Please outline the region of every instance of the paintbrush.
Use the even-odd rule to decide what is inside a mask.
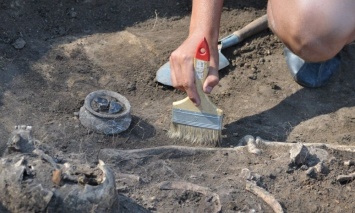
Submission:
[[[210,54],[208,44],[205,38],[199,43],[194,60],[195,82],[198,94],[199,94],[201,101],[200,105],[196,106],[188,97],[179,101],[173,102],[172,115],[172,121],[170,129],[168,133],[169,137],[183,139],[192,142],[193,144],[206,145],[211,145],[218,146],[221,140],[221,134],[223,115],[223,111],[217,108],[215,104],[211,102],[207,94],[203,93],[203,84],[208,74]]]

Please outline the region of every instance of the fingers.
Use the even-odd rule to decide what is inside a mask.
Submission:
[[[182,91],[185,91],[190,99],[196,106],[200,105],[200,98],[196,86],[195,81],[194,62],[194,58],[196,49],[196,45],[201,40],[201,34],[196,36],[189,36],[189,38],[183,42],[183,44],[173,52],[170,57],[171,79],[173,87]],[[202,90],[207,94],[211,93],[213,87],[217,85],[219,81],[218,70],[218,59],[219,61],[218,46],[216,45],[210,45],[210,52],[211,56],[210,61],[209,73],[207,77],[204,82]]]
[[[180,90],[182,88],[179,88],[177,81],[178,81],[177,78],[177,74],[175,74],[180,72],[180,70],[178,64],[175,63],[173,58],[170,56],[169,60],[170,62],[170,68],[171,76],[172,86],[175,87],[175,88]]]
[[[210,94],[212,90],[219,82],[219,78],[218,69],[211,67],[209,69],[209,73],[203,85],[203,90],[205,93]]]
[[[200,104],[200,98],[197,92],[196,86],[195,83],[195,77],[193,67],[193,58],[185,57],[176,57],[173,53],[170,57],[171,78],[173,87],[182,91],[185,91],[192,102],[197,106]]]
[[[185,58],[184,62],[180,64],[182,64],[182,69],[184,78],[182,80],[182,85],[188,96],[193,103],[197,106],[201,105],[200,104],[200,98],[198,94],[195,82],[194,60],[194,59],[190,57],[189,58]]]

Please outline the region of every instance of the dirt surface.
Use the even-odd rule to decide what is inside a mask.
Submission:
[[[184,98],[184,94],[154,81],[156,72],[168,59],[171,52],[180,45],[187,35],[192,1],[150,1],[136,0],[107,1],[101,0],[52,1],[36,0],[2,0],[0,4],[0,75],[0,152],[4,151],[8,138],[15,125],[31,125],[36,139],[58,151],[49,154],[54,156],[60,152],[66,155],[73,153],[84,153],[88,162],[98,161],[100,150],[115,149],[122,150],[152,148],[161,146],[178,145],[193,147],[189,143],[168,138],[166,134],[169,128],[172,102]],[[287,162],[289,147],[265,148],[261,155],[255,155],[247,151],[235,152],[227,148],[236,146],[245,135],[260,136],[264,140],[288,143],[321,143],[352,146],[355,140],[355,44],[348,45],[341,51],[342,63],[339,71],[326,86],[316,89],[303,88],[293,81],[284,62],[283,45],[271,31],[265,31],[223,51],[232,64],[220,72],[220,83],[212,92],[211,99],[224,111],[223,138],[220,150],[201,152],[173,157],[169,154],[126,161],[106,161],[118,172],[139,175],[148,179],[144,183],[129,185],[123,189],[117,182],[118,191],[152,212],[211,212],[201,205],[209,196],[192,190],[160,190],[153,186],[164,181],[184,181],[206,187],[220,196],[222,212],[272,212],[271,208],[258,197],[245,190],[245,180],[240,177],[242,169],[246,168],[260,175],[259,184],[276,198],[286,212],[354,212],[355,206],[353,198],[355,182],[340,184],[336,179],[337,175],[354,172],[355,166],[344,166],[342,161],[355,159],[355,153],[326,149],[329,155],[325,162],[330,172],[316,177],[308,177],[302,169],[290,167]],[[111,136],[96,133],[82,126],[77,114],[88,93],[102,89],[115,91],[126,97],[131,104],[133,120],[128,130],[117,135]],[[266,13],[266,1],[256,1],[226,0],[221,21],[220,38],[227,35]]]

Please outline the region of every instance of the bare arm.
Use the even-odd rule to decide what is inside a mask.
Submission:
[[[209,44],[211,56],[210,59],[210,63],[209,76],[207,77],[203,87],[204,92],[210,93],[214,86],[218,84],[219,80],[218,73],[218,46],[217,48],[218,41],[220,21],[223,3],[223,0],[193,0],[193,5],[188,38],[171,54],[170,58],[172,83],[175,88],[186,91],[188,96],[196,105],[200,105],[200,99],[196,90],[193,68],[193,58],[198,44],[204,36]]]

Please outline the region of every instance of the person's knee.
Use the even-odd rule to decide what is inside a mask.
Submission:
[[[337,15],[328,4],[324,9],[327,13],[326,14],[317,12],[316,4],[312,3],[299,4],[299,2],[305,2],[303,1],[291,1],[289,5],[285,5],[284,0],[270,0],[268,4],[268,14],[269,26],[272,30],[289,49],[302,58],[307,61],[315,62],[324,61],[333,57],[338,53],[351,38],[351,34],[355,31],[351,17],[353,17],[352,13],[347,12],[346,9],[342,8],[344,15]],[[344,22],[347,16],[349,21],[350,22]],[[292,11],[294,15],[290,14]]]
[[[331,36],[323,35],[319,33],[315,32],[310,28],[302,23],[293,22],[289,22],[284,29],[276,28],[272,28],[271,23],[269,24],[273,31],[286,46],[294,53],[306,61],[315,62],[324,61],[329,59],[335,56],[343,47],[345,43],[344,38],[340,36]]]
[[[284,41],[285,45],[293,52],[300,57],[306,61],[313,62],[318,62],[327,60],[333,58],[343,48],[344,44],[343,40],[340,38],[324,38],[323,36],[314,34],[313,36],[310,32],[304,32],[300,31],[292,32],[292,34],[284,35],[280,34],[280,39]]]

